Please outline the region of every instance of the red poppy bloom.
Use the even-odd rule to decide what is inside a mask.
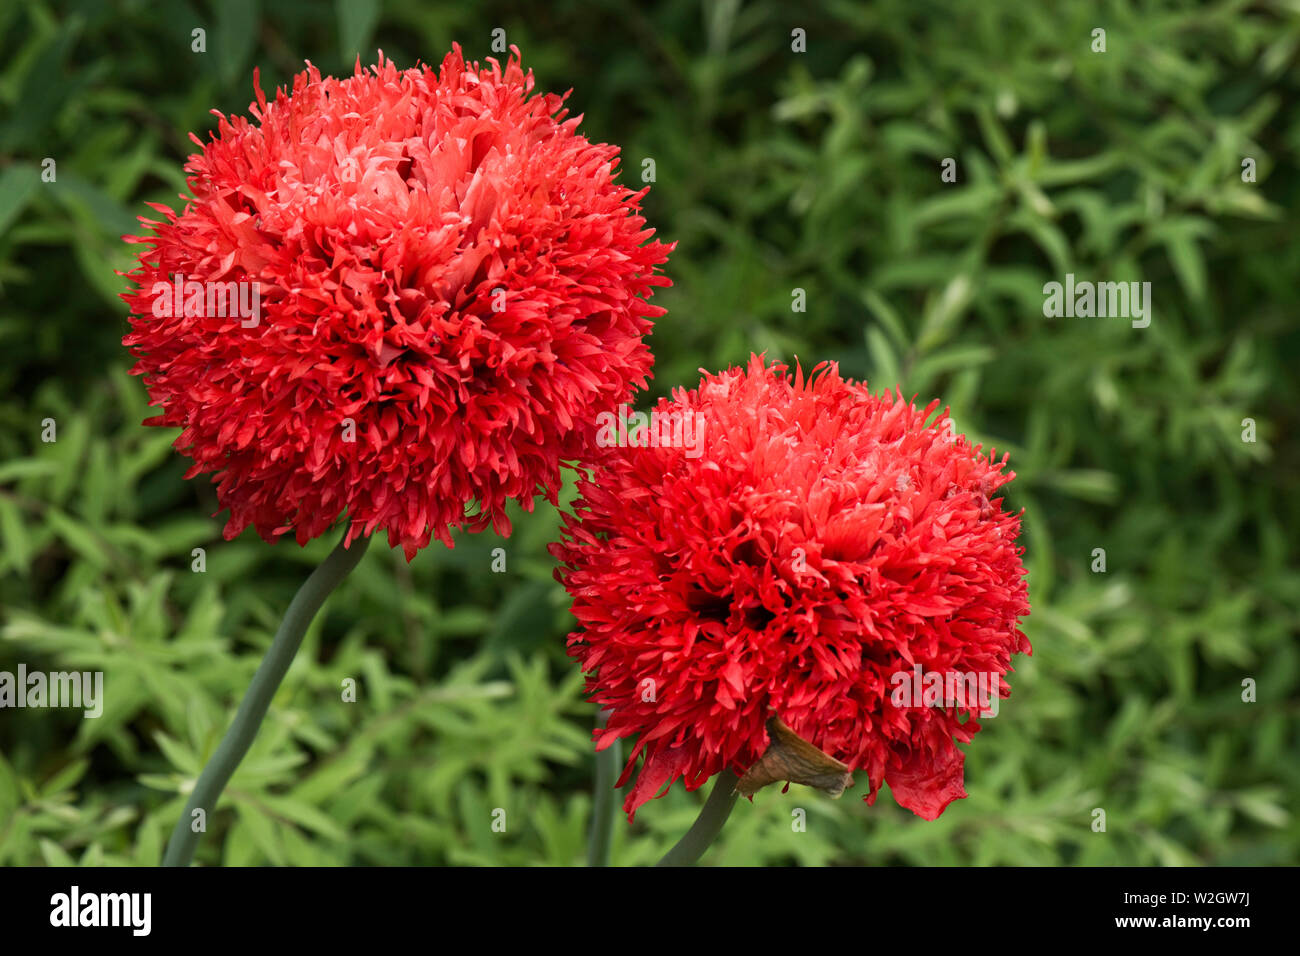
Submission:
[[[629,814],[676,778],[693,790],[724,768],[741,774],[761,759],[769,743],[767,721],[774,716],[825,754],[870,777],[869,804],[886,781],[898,803],[931,820],[964,792],[960,742],[970,742],[990,698],[902,700],[898,674],[990,674],[992,695],[1007,696],[1011,654],[1031,652],[1017,620],[1029,612],[1016,516],[992,494],[1015,475],[952,431],[945,412],[927,424],[938,403],[919,409],[898,395],[873,396],[865,386],[841,378],[835,365],[819,366],[809,379],[754,356],[748,367],[705,376],[698,388],[661,400],[648,422],[595,453],[561,543],[551,546],[581,629],[569,635],[569,653],[583,663],[592,700],[612,711],[597,747],[632,734],[639,737],[619,785],[630,777],[640,756],[645,760],[625,805]]]
[[[349,538],[381,528],[411,557],[434,536],[451,546],[450,527],[510,529],[504,508],[510,499],[530,510],[535,493],[556,501],[560,460],[578,456],[577,427],[645,385],[653,362],[644,338],[661,309],[647,303],[671,246],[653,241],[638,210],[643,194],[614,183],[618,148],[587,141],[556,95],[536,95],[514,52],[506,66],[466,64],[456,46],[437,71],[424,66],[400,72],[389,60],[340,81],[310,67],[269,102],[257,86],[252,119],[220,117],[217,134],[188,161],[189,195],[180,214],[155,204],[165,220],[150,221],[137,268],[131,274],[132,332],[124,337],[159,414],[145,424],[182,427],[176,446],[195,461],[186,477],[213,472],[229,539],[251,524],[268,541],[292,529],[300,544],[324,532],[346,511]]]

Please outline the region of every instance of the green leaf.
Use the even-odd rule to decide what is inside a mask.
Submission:
[[[216,5],[216,18],[215,43],[208,55],[218,57],[218,73],[223,83],[229,85],[237,82],[244,76],[249,59],[256,45],[261,17],[261,0],[223,0]],[[251,77],[247,77],[245,83],[251,86]]]
[[[30,570],[32,554],[32,542],[20,506],[11,498],[0,494],[0,536],[4,542],[4,552],[10,566],[25,576]]]
[[[41,854],[47,866],[54,867],[76,867],[76,861],[58,844],[47,838],[41,838],[39,842]]]
[[[371,56],[371,40],[380,12],[379,0],[336,0],[336,13],[338,25],[340,55],[344,65],[350,67],[355,64],[358,57],[364,62],[368,62]]]
[[[7,167],[0,175],[0,238],[5,235],[9,227],[23,211],[40,182],[40,169],[30,165],[19,163]]]
[[[81,758],[71,762],[52,777],[41,787],[40,794],[43,799],[52,797],[72,788],[84,775],[89,766],[89,759]]]
[[[114,563],[108,551],[89,528],[56,508],[50,507],[46,513],[46,519],[57,536],[74,551],[89,561],[97,568],[106,569]]]
[[[235,804],[239,822],[246,828],[249,837],[256,848],[274,865],[285,865],[286,861],[282,844],[277,834],[274,822],[260,809],[246,800],[240,800]]]
[[[202,768],[199,758],[190,748],[161,731],[154,731],[153,738],[172,767],[185,775],[197,777]]]
[[[892,388],[902,384],[900,363],[887,339],[877,326],[868,326],[865,333],[869,352],[874,366],[870,378],[874,387]]]
[[[304,801],[264,794],[259,801],[274,813],[326,838],[338,842],[343,842],[346,838],[345,832],[327,815]]]

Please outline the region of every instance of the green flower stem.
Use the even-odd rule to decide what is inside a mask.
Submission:
[[[716,777],[714,786],[694,824],[676,845],[658,862],[657,866],[686,866],[695,863],[713,842],[721,831],[735,804],[738,795],[736,788],[739,779],[731,770],[724,770]]]
[[[291,602],[270,647],[252,680],[231,726],[197,781],[181,818],[176,824],[162,861],[163,866],[189,866],[200,836],[192,827],[193,811],[202,808],[207,818],[212,816],[221,793],[250,747],[273,698],[301,643],[306,630],[330,593],[359,563],[369,543],[369,537],[362,537],[346,549],[341,541],[321,565],[308,577]]]
[[[588,844],[588,867],[604,867],[609,865],[617,794],[615,786],[619,773],[621,758],[621,741],[617,740],[604,750],[597,752],[592,818]],[[596,719],[597,728],[602,728],[606,725],[610,712],[602,709]]]

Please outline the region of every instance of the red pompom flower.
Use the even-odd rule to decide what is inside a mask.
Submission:
[[[556,95],[532,96],[533,76],[522,71],[516,49],[506,67],[466,65],[457,46],[436,72],[426,66],[400,71],[388,60],[345,79],[324,78],[311,66],[269,103],[256,83],[252,119],[220,117],[218,132],[186,165],[191,195],[180,213],[155,204],[165,221],[148,221],[138,266],[131,274],[132,332],[124,337],[159,414],[146,424],[182,427],[176,446],[195,461],[186,477],[213,472],[229,539],[251,524],[268,541],[292,530],[302,544],[348,514],[348,538],[381,529],[411,557],[434,536],[450,546],[449,528],[508,530],[507,501],[531,508],[534,494],[557,499],[560,460],[579,457],[578,428],[646,384],[653,358],[643,339],[662,310],[647,303],[671,246],[653,241],[638,210],[643,194],[614,183],[618,148],[587,141]]]
[[[629,778],[642,754],[645,762],[625,804],[628,814],[679,777],[693,790],[725,768],[742,774],[761,760],[773,741],[768,722],[775,717],[805,742],[870,778],[869,804],[886,781],[899,804],[930,820],[964,792],[960,742],[970,742],[987,699],[910,699],[913,682],[935,673],[950,687],[952,675],[987,675],[992,696],[1010,694],[1003,680],[1013,654],[1031,652],[1017,620],[1030,611],[1017,537],[1020,519],[990,497],[1014,475],[954,433],[944,412],[927,424],[938,403],[919,409],[898,395],[877,396],[822,365],[808,379],[754,356],[748,368],[705,376],[697,390],[676,392],[637,425],[599,443],[561,543],[551,546],[581,629],[569,635],[569,653],[583,663],[592,700],[612,711],[597,746],[631,735],[639,737],[619,785]]]

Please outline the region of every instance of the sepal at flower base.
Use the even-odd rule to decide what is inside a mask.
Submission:
[[[774,715],[766,722],[770,743],[762,757],[745,772],[735,787],[740,794],[749,797],[767,785],[778,782],[797,783],[816,788],[836,799],[853,783],[853,776],[849,767],[825,753],[798,735]]]

